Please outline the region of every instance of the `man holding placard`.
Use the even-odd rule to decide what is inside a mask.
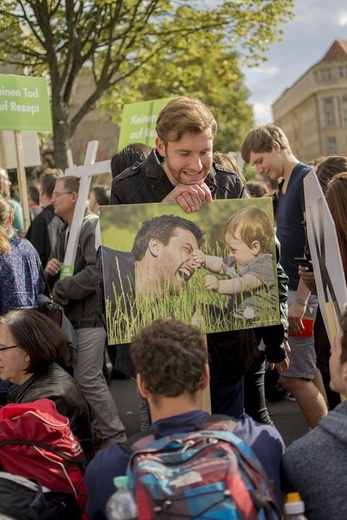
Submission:
[[[199,210],[204,202],[212,203],[214,199],[234,199],[247,197],[241,181],[236,172],[228,170],[222,166],[213,163],[213,144],[217,129],[217,124],[211,110],[197,98],[181,97],[170,101],[160,112],[156,125],[156,146],[146,160],[127,169],[113,180],[110,200],[111,204],[132,204],[161,202],[178,203],[183,210],[189,213]],[[243,375],[258,355],[257,341],[252,329],[246,330],[216,333],[207,335],[211,367],[211,394],[212,412],[217,413],[224,413],[238,418],[243,410]],[[273,342],[281,344],[283,337],[283,326],[271,326]],[[283,359],[287,356],[283,351]],[[119,353],[124,350],[121,346]]]

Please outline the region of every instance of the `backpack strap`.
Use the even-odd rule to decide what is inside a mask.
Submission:
[[[144,438],[148,437],[148,443],[152,442],[153,441],[157,438],[158,438],[155,434],[147,431],[142,431],[138,432],[132,436],[126,441],[120,445],[121,449],[123,449],[130,455],[135,451],[134,446],[138,441]]]
[[[178,425],[181,426],[188,427],[190,431],[213,430],[217,423],[226,423],[228,427],[226,431],[233,432],[237,421],[229,416],[221,414],[214,414],[209,416],[207,421],[199,425],[196,423],[185,422]],[[125,450],[127,453],[131,454],[135,451],[134,446],[140,440],[148,437],[148,444],[157,439],[164,437],[165,435],[159,434],[157,430],[150,431],[152,432],[145,431],[141,431],[133,435],[125,442],[121,444],[121,448]],[[178,424],[177,422],[163,421],[160,425],[164,425],[168,428],[172,427],[177,428]]]

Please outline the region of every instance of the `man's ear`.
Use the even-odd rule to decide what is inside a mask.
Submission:
[[[261,248],[260,246],[260,242],[258,240],[254,240],[252,243],[252,245],[251,249],[254,256],[257,256],[260,252]]]
[[[71,194],[72,198],[72,202],[75,204],[77,203],[78,195],[78,193],[76,192],[72,192]]]
[[[159,153],[162,157],[164,157],[166,156],[166,152],[165,145],[162,139],[158,137],[156,139],[156,148]]]
[[[151,240],[150,238],[148,245],[148,249],[150,253],[153,257],[157,257],[159,255],[161,247],[161,243],[158,239],[152,238]]]
[[[278,142],[274,141],[273,140],[272,148],[274,152],[275,150],[275,153],[280,153],[282,151],[281,147]]]
[[[144,382],[142,377],[141,374],[138,373],[136,376],[138,390],[140,394],[143,398],[147,398],[149,394],[148,393],[146,390]]]

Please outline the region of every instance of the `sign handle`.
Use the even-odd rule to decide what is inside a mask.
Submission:
[[[24,227],[26,231],[30,225],[30,220],[29,207],[27,193],[27,186],[25,170],[24,165],[23,150],[23,146],[22,135],[20,131],[15,131],[14,133],[17,164],[17,173],[19,189],[21,206],[22,206],[24,221]]]

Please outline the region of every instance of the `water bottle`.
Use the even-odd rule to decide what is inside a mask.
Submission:
[[[106,508],[106,514],[107,520],[137,520],[137,505],[132,492],[129,487],[129,477],[125,476],[114,477],[113,482],[117,490],[112,494],[107,503]]]
[[[285,519],[288,520],[308,520],[304,513],[305,511],[305,505],[301,498],[300,493],[294,492],[296,493],[291,493],[287,494],[285,506],[284,505]]]

